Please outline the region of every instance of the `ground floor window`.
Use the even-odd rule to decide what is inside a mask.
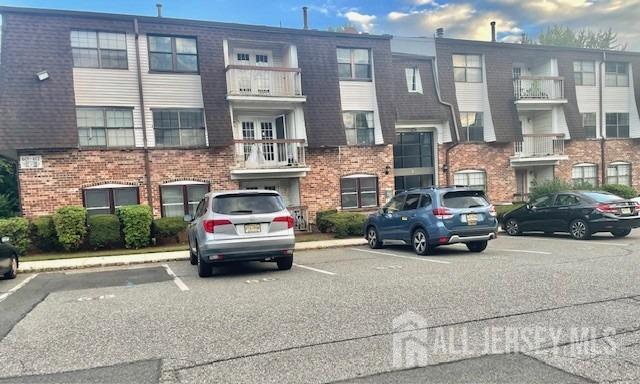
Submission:
[[[377,177],[368,175],[354,175],[341,178],[341,206],[343,209],[358,208],[374,207],[378,206],[378,182]]]
[[[593,164],[580,164],[572,167],[572,181],[574,185],[586,184],[590,184],[592,186],[597,186],[597,166]]]
[[[197,205],[203,197],[209,190],[209,184],[203,183],[194,183],[192,184],[175,184],[163,185],[160,187],[161,199],[161,212],[163,217],[181,217],[188,214],[194,216]]]
[[[476,188],[486,190],[486,175],[485,171],[479,170],[468,170],[464,171],[456,172],[454,176],[454,181],[455,185],[467,186],[472,188]]]
[[[630,186],[631,184],[631,164],[623,162],[615,162],[610,164],[607,168],[607,184],[618,184]]]
[[[99,214],[113,214],[117,208],[122,206],[139,204],[139,196],[137,187],[111,187],[107,188],[88,188],[83,191],[84,205],[88,215]]]

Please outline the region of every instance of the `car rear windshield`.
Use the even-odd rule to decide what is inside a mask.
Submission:
[[[258,214],[278,212],[284,209],[284,205],[279,195],[273,194],[255,193],[257,194],[231,194],[218,196],[213,199],[213,212],[228,215]]]
[[[481,207],[488,206],[489,204],[484,194],[484,192],[480,191],[457,191],[453,192],[448,192],[444,194],[443,199],[443,206],[451,208],[461,209],[468,208]]]
[[[600,192],[584,192],[583,194],[596,202],[601,203],[607,203],[619,201],[623,200],[622,198],[616,195],[608,193]]]

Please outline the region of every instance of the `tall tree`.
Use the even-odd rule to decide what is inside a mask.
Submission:
[[[607,30],[601,30],[595,31],[587,28],[576,30],[570,28],[566,26],[554,25],[539,34],[538,39],[539,44],[548,45],[599,49],[618,50],[626,50],[627,43],[619,43],[617,33],[610,28]]]
[[[18,192],[18,188],[15,165],[7,160],[0,158],[0,218],[13,216],[17,214],[19,207]]]

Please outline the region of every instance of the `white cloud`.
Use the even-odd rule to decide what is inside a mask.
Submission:
[[[391,11],[387,16],[388,19],[392,21],[397,21],[410,15],[408,14],[410,13],[399,12],[395,11]]]
[[[364,32],[372,32],[375,25],[374,22],[377,17],[374,15],[369,15],[361,13],[354,10],[350,10],[342,15],[342,16],[346,17],[348,21],[354,24],[358,27]]]

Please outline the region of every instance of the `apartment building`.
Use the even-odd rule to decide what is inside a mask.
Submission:
[[[113,212],[119,206],[139,203],[152,205],[155,217],[182,216],[192,211],[205,192],[218,189],[257,188],[279,190],[297,219],[299,229],[305,229],[318,210],[335,208],[365,210],[382,205],[394,190],[393,168],[394,112],[392,89],[388,86],[393,80],[390,36],[361,35],[152,17],[2,7],[2,46],[0,68],[0,154],[18,161],[21,205],[25,217],[49,214],[62,205],[84,205],[90,214]]]

